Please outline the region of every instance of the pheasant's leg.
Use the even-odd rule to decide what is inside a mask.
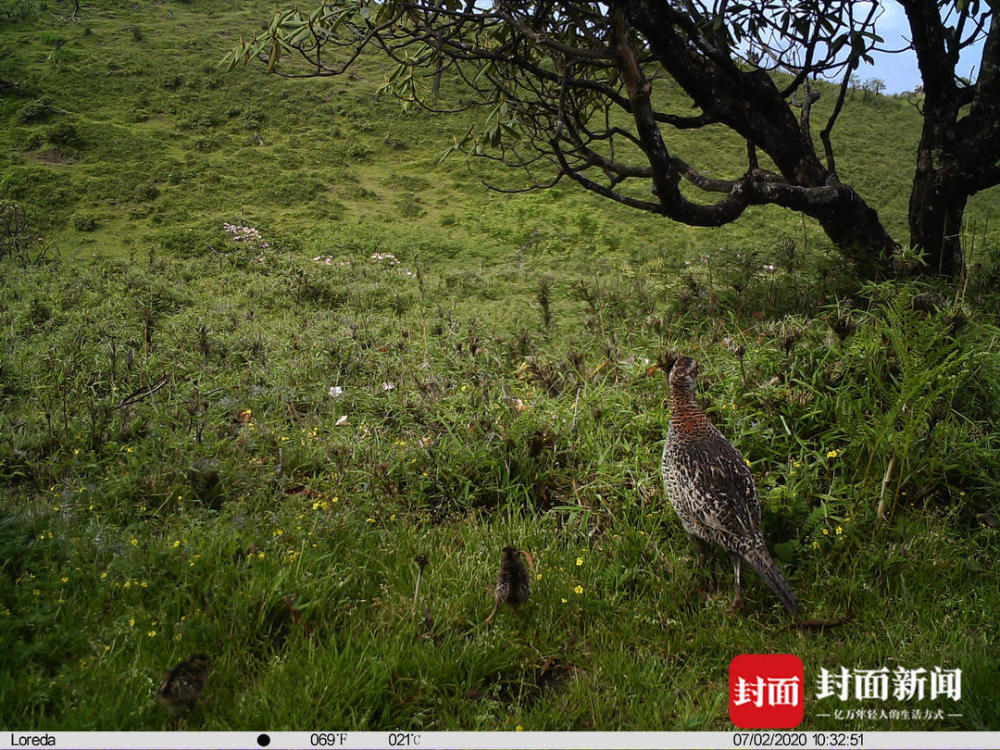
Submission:
[[[533,574],[536,573],[536,565],[533,556],[525,550],[520,550],[520,554],[525,557],[531,570]]]
[[[497,611],[499,604],[499,602],[497,602],[489,616],[486,619],[484,624],[489,625],[492,619]]]
[[[732,554],[735,578],[734,598],[732,603],[728,610],[730,612],[737,612],[743,607],[743,593],[740,574],[741,570],[742,558],[736,554]]]

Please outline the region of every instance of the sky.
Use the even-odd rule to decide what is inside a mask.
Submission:
[[[877,77],[886,83],[886,93],[900,93],[906,91],[912,91],[920,84],[921,80],[915,54],[911,50],[899,54],[873,53],[875,65],[871,66],[863,63],[856,72],[863,82]],[[886,41],[880,46],[888,48],[898,48],[906,45],[909,37],[908,27],[904,13],[897,3],[883,3],[884,12],[878,22],[877,33]],[[978,66],[982,52],[982,41],[963,51],[956,72],[961,76],[973,78],[978,72]]]

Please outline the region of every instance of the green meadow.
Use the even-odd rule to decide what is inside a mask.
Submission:
[[[779,209],[754,209],[729,228],[697,230],[631,211],[569,186],[511,196],[486,189],[519,179],[486,162],[439,157],[485,114],[434,116],[373,96],[389,68],[372,56],[340,79],[296,80],[218,66],[225,54],[271,19],[277,5],[225,0],[85,3],[74,21],[70,3],[0,0],[0,728],[19,730],[167,730],[174,723],[153,697],[166,669],[199,652],[213,661],[201,702],[179,720],[183,729],[728,730],[728,662],[740,653],[794,653],[805,662],[806,728],[846,730],[1000,730],[1000,586],[1000,295],[1000,192],[981,193],[969,206],[965,238],[969,272],[955,283],[902,280],[868,283],[856,277],[813,222]],[[758,576],[745,572],[747,606],[731,615],[732,569],[719,552],[706,579],[662,490],[658,461],[669,416],[665,375],[653,366],[676,352],[697,357],[702,367],[699,397],[710,417],[749,460],[761,497],[765,538],[809,619],[838,626],[796,628]],[[853,93],[834,135],[841,177],[870,200],[901,243],[920,116],[908,99]],[[961,669],[962,699],[816,700],[817,675],[840,669]],[[527,549],[537,562],[530,600],[519,612],[503,610],[486,626],[502,546]],[[683,136],[683,158],[707,172],[738,174],[743,145],[713,129]],[[888,716],[847,721],[821,713],[882,709]],[[833,105],[833,90],[823,88],[815,122]],[[416,591],[419,554],[428,559]]]

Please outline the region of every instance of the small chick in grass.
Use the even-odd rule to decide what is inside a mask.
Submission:
[[[495,591],[495,604],[493,610],[487,618],[485,624],[489,624],[496,613],[501,604],[505,604],[516,610],[530,597],[530,577],[521,558],[523,554],[533,571],[535,567],[534,560],[528,552],[511,547],[503,547],[501,555],[501,561]]]
[[[209,658],[203,654],[197,654],[179,664],[167,673],[156,694],[156,701],[170,712],[174,720],[174,728],[177,728],[180,714],[195,704],[205,685],[209,663]]]

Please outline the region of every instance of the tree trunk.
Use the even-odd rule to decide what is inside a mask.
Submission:
[[[884,228],[876,212],[853,189],[844,185],[844,198],[823,211],[806,211],[807,214],[818,220],[825,233],[841,253],[852,262],[861,276],[871,279],[885,278],[891,270],[892,258],[899,246]]]
[[[923,252],[927,265],[926,273],[955,277],[963,271],[963,257],[961,243],[962,219],[968,198],[979,191],[1000,184],[1000,17],[993,2],[977,80],[971,84],[963,83],[956,75],[960,49],[970,41],[959,32],[966,18],[960,14],[957,23],[951,15],[950,4],[927,0],[900,0],[908,20],[924,86],[923,125],[909,203],[910,247]]]
[[[923,251],[929,273],[953,277],[960,274],[963,266],[963,255],[961,243],[962,218],[968,198],[968,190],[950,180],[944,170],[924,166],[921,159],[913,182],[909,205],[909,220],[910,246]]]

